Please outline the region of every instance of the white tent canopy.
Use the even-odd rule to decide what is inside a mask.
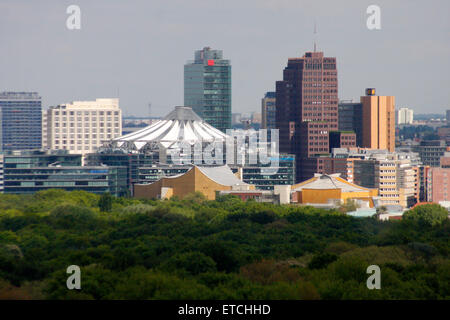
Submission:
[[[177,144],[177,142],[185,141],[192,145],[198,142],[204,142],[209,143],[217,141],[222,142],[226,140],[227,135],[205,122],[189,107],[184,107],[178,106],[163,119],[147,127],[115,139],[111,142],[118,147],[127,147],[134,146],[138,151],[151,142],[160,144],[166,148]]]

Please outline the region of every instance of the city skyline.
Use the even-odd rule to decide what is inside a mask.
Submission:
[[[274,90],[286,60],[312,50],[314,21],[318,21],[317,49],[337,58],[340,88],[339,100],[357,99],[365,87],[375,87],[381,95],[396,95],[398,108],[405,106],[419,113],[429,112],[442,113],[447,108],[450,95],[445,85],[449,82],[448,39],[450,28],[446,16],[448,1],[432,7],[418,2],[391,3],[380,0],[382,30],[371,31],[366,28],[366,11],[369,1],[350,1],[344,4],[336,4],[330,1],[315,2],[281,1],[240,1],[238,11],[233,0],[228,3],[192,1],[188,4],[178,1],[145,3],[137,0],[132,7],[124,3],[99,1],[93,3],[78,1],[81,11],[81,30],[68,30],[65,25],[67,17],[66,9],[70,2],[41,1],[38,5],[19,1],[4,1],[0,6],[0,32],[5,50],[0,51],[0,59],[3,72],[0,76],[1,91],[38,91],[43,98],[43,106],[47,107],[76,100],[91,100],[98,97],[119,97],[125,115],[148,116],[148,103],[152,102],[152,116],[162,116],[169,106],[183,105],[183,66],[194,50],[207,46],[224,51],[233,66],[232,113],[246,113],[260,110],[260,98],[265,92]]]

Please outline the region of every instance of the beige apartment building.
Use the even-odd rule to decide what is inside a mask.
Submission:
[[[420,164],[419,154],[402,152],[392,153],[385,150],[378,150],[355,148],[342,148],[333,150],[332,157],[322,157],[323,169],[322,173],[330,174],[335,173],[340,173],[342,177],[351,182],[367,188],[378,188],[379,205],[400,205],[406,208],[412,206],[417,200],[419,192],[419,182],[418,167]]]
[[[44,144],[46,149],[62,149],[69,150],[70,153],[85,154],[94,152],[105,142],[122,135],[122,115],[119,106],[119,99],[97,99],[94,101],[77,101],[52,107],[45,111],[46,115],[43,118],[43,136],[45,131]]]
[[[375,89],[371,88],[366,90],[366,96],[361,96],[362,110],[362,147],[374,149],[384,149],[394,153],[395,149],[395,96],[375,96]]]

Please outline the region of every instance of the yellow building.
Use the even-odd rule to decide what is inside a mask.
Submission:
[[[201,166],[194,166],[188,171],[179,175],[169,177],[165,177],[151,184],[134,184],[134,197],[138,198],[159,199],[167,199],[175,196],[182,198],[190,193],[197,192],[201,192],[210,200],[215,200],[216,196],[216,191],[237,190],[255,190],[254,186],[243,182],[235,175],[227,165],[222,166],[211,167]]]
[[[370,89],[366,89],[366,96],[361,96],[362,110],[362,147],[374,149],[388,149],[391,153],[395,151],[395,96],[375,96],[375,89]]]
[[[312,205],[316,204],[325,205],[332,205],[345,203],[348,200],[354,200],[371,208],[374,208],[374,197],[377,197],[378,191],[377,189],[368,189],[349,182],[342,178],[341,178],[339,173],[335,174],[318,174],[317,172],[313,178],[292,186],[291,190],[292,197],[292,201],[301,204],[305,204]]]

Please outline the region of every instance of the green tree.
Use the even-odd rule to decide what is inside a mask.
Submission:
[[[403,214],[403,219],[406,221],[413,221],[417,222],[422,225],[430,226],[434,226],[439,225],[443,222],[448,219],[449,213],[445,208],[437,204],[426,204],[418,206],[413,209],[409,210]]]
[[[102,194],[99,200],[98,205],[101,212],[107,212],[111,211],[112,207],[112,197],[109,192],[107,192]]]

